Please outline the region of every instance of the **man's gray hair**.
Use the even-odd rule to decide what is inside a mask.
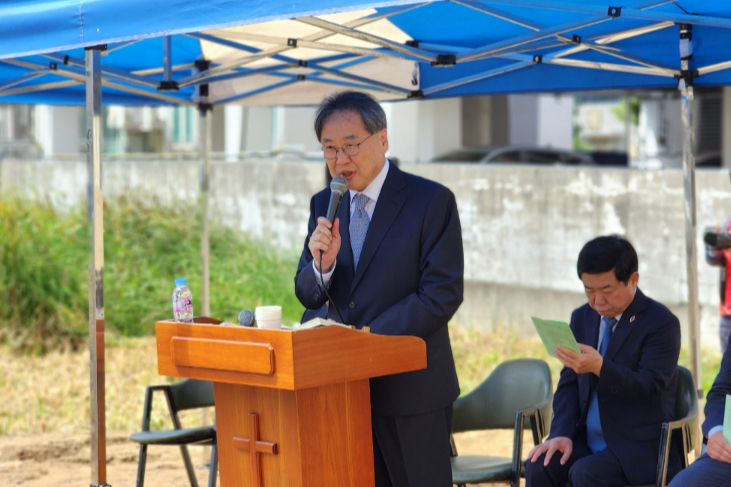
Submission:
[[[375,133],[387,128],[387,122],[385,112],[376,99],[370,95],[365,93],[353,91],[344,91],[332,95],[324,99],[317,112],[315,122],[315,130],[318,140],[320,142],[324,123],[329,116],[338,113],[350,111],[354,112],[360,115],[365,129],[371,134]]]

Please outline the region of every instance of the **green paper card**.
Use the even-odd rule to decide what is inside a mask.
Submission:
[[[548,352],[551,356],[555,357],[555,349],[559,346],[563,346],[578,353],[582,353],[568,323],[564,322],[545,320],[535,317],[531,317],[536,329]]]
[[[726,395],[725,409],[723,427],[723,435],[727,442],[731,445],[731,395]]]

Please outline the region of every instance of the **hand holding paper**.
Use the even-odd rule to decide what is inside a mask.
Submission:
[[[568,324],[564,322],[545,320],[536,317],[532,317],[533,322],[539,335],[547,349],[549,355],[556,357],[555,350],[558,346],[563,346],[577,353],[581,353],[579,346]]]

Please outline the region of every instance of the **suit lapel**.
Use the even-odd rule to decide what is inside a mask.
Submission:
[[[641,322],[644,316],[643,312],[647,307],[647,297],[638,289],[637,289],[633,300],[629,307],[623,312],[620,320],[616,327],[604,356],[605,359],[610,360],[614,357],[630,334],[633,329]]]
[[[403,174],[394,164],[390,164],[386,179],[381,189],[371,221],[368,228],[358,264],[351,287],[351,291],[356,287],[374,256],[380,244],[399,213],[405,201],[405,197],[399,192],[405,185]],[[351,263],[353,263],[351,250]]]

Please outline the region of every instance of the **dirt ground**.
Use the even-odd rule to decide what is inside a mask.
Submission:
[[[46,487],[89,486],[91,471],[90,462],[89,435],[56,432],[52,433],[8,435],[0,435],[0,486]],[[138,445],[128,440],[129,433],[113,432],[107,434],[107,482],[114,487],[134,487],[137,467]],[[189,486],[179,449],[175,447],[149,447],[145,483],[149,486]],[[461,453],[508,455],[512,448],[512,432],[508,431],[482,433],[467,433],[457,438],[457,449]],[[191,447],[190,451],[200,487],[207,486],[209,447]],[[489,485],[507,487],[510,483]]]

